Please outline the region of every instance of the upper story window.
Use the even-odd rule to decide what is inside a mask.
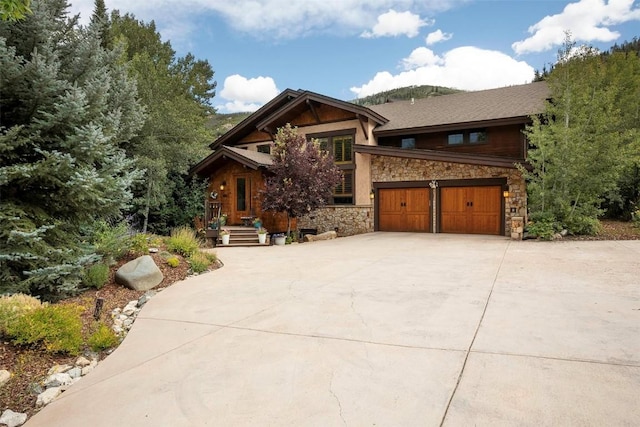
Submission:
[[[460,145],[465,144],[479,144],[486,143],[488,139],[486,131],[482,130],[472,130],[470,131],[451,133],[447,135],[447,145],[452,146]]]
[[[257,146],[257,151],[262,153],[271,154],[271,144],[261,144]]]
[[[415,138],[402,138],[401,143],[401,148],[406,149],[411,149],[415,148],[416,143]]]
[[[354,172],[355,166],[354,162],[353,145],[355,141],[355,130],[350,130],[348,134],[343,131],[319,134],[315,135],[307,135],[307,137],[317,140],[321,150],[327,152],[333,156],[335,164],[340,168],[343,173],[343,181],[333,190],[333,204],[353,204],[354,200]]]

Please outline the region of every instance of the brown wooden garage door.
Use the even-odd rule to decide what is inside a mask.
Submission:
[[[380,189],[378,192],[378,205],[379,219],[378,227],[380,231],[424,232],[430,232],[430,188],[400,188],[398,189]]]
[[[478,186],[476,187],[441,187],[440,191],[440,231],[446,233],[489,234],[500,235],[503,214],[502,209],[502,188],[498,186]]]

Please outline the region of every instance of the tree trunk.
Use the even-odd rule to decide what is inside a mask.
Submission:
[[[148,182],[146,199],[144,211],[143,217],[144,215],[144,220],[143,224],[142,233],[146,233],[147,232],[148,220],[150,209],[151,186],[151,185],[152,184]]]

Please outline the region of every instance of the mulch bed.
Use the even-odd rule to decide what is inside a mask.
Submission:
[[[4,386],[0,387],[0,413],[6,409],[10,409],[16,412],[26,413],[30,417],[37,411],[35,407],[37,397],[37,393],[32,392],[33,385],[45,379],[50,368],[55,365],[73,364],[78,356],[56,355],[49,354],[41,349],[16,346],[4,340],[0,344],[0,369],[5,369],[12,373],[12,377]],[[122,308],[130,301],[138,299],[144,292],[129,289],[115,283],[115,271],[121,266],[135,257],[129,257],[120,261],[110,269],[110,277],[106,285],[99,290],[91,289],[71,298],[58,302],[62,304],[78,304],[85,308],[82,314],[83,326],[83,331],[88,332],[94,324],[94,311],[96,299],[101,297],[104,301],[100,319],[109,326],[113,324],[111,313],[114,308]],[[182,257],[177,256],[180,260],[180,264],[175,268],[168,266],[165,260],[158,254],[150,254],[162,272],[164,277],[163,281],[153,290],[160,290],[186,278],[189,274],[189,265]],[[100,361],[112,351],[108,350],[96,355]],[[217,263],[211,269],[217,268]]]

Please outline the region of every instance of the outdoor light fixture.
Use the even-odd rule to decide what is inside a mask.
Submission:
[[[372,201],[375,197],[375,193],[374,189],[371,189],[369,196]]]
[[[220,187],[220,191],[224,191],[226,185],[226,181],[222,181],[222,184],[221,182],[219,189]]]
[[[503,196],[504,198],[508,198],[510,194],[508,190],[504,190],[503,192]]]

